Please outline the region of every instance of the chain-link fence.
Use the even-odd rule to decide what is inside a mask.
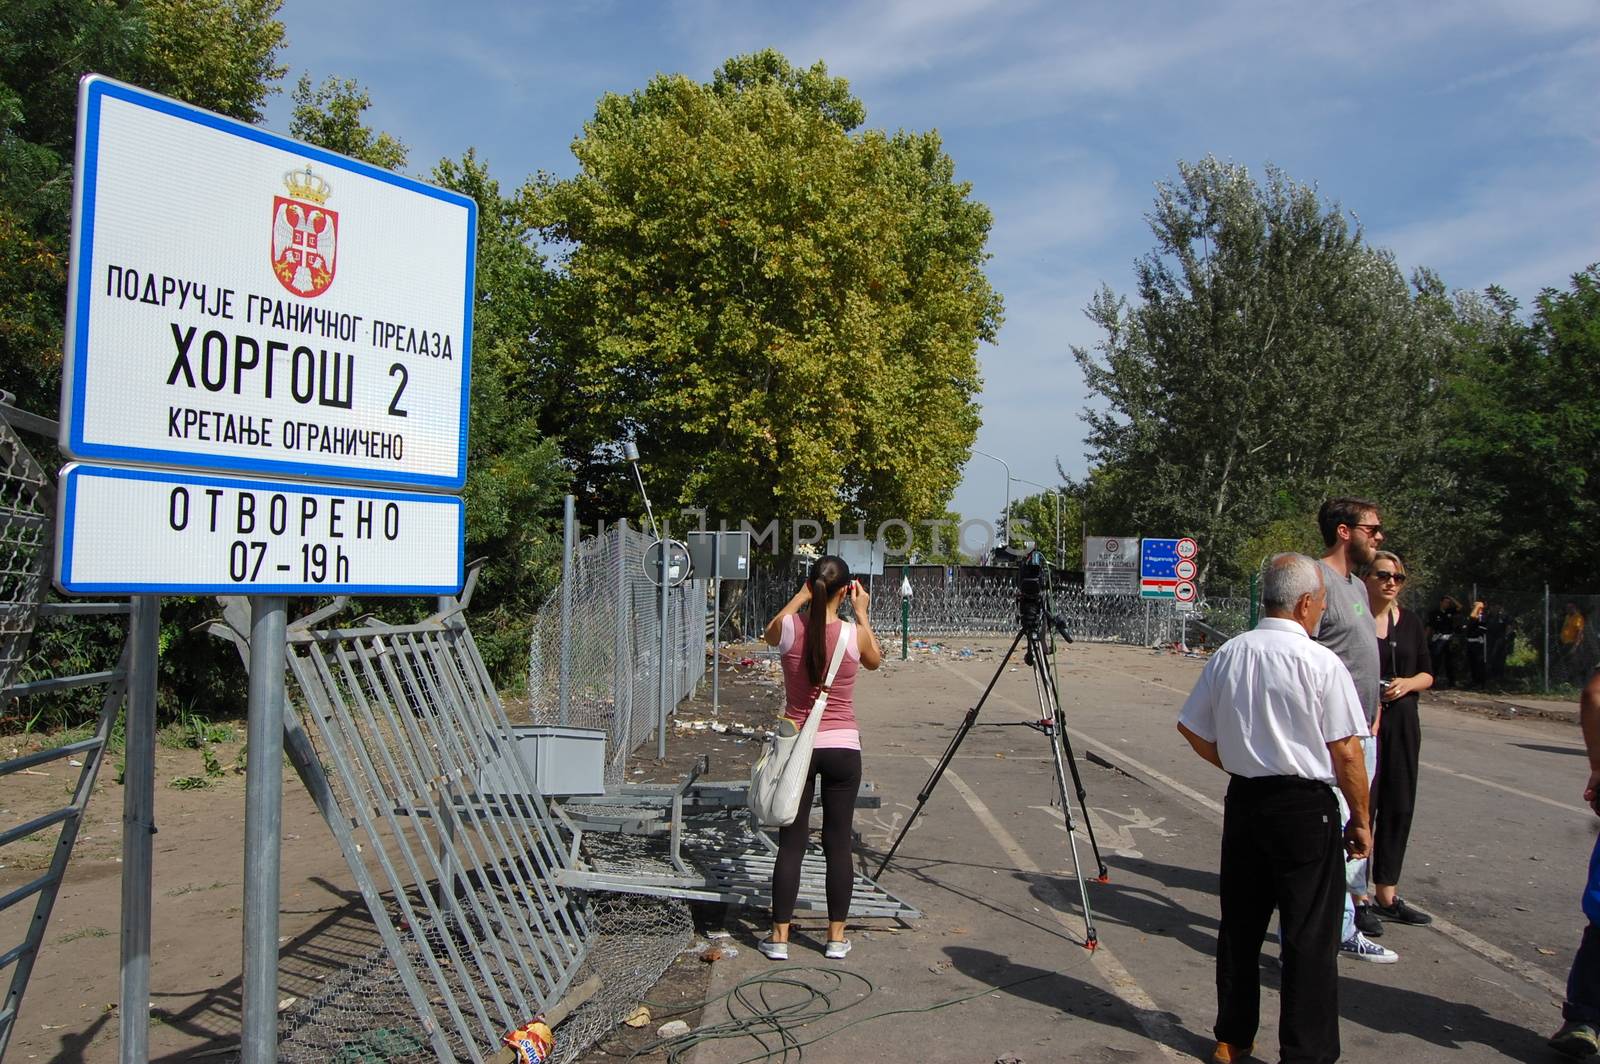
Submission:
[[[528,715],[532,723],[603,729],[608,735],[605,779],[608,787],[624,780],[628,754],[655,733],[661,722],[660,676],[665,661],[667,711],[668,715],[704,679],[709,608],[706,582],[688,581],[668,591],[665,659],[662,652],[661,592],[646,574],[645,553],[653,538],[622,523],[578,543],[564,568],[563,583],[536,615],[529,656]]]
[[[902,579],[911,584],[909,635],[919,639],[1014,633],[1019,625],[1016,567],[915,565],[891,568],[872,582],[872,622],[884,640],[901,629]],[[1179,613],[1171,600],[1144,599],[1137,595],[1090,595],[1085,592],[1080,573],[1058,571],[1052,575],[1051,610],[1064,622],[1074,639],[1146,646],[1177,643],[1215,645],[1249,627],[1250,605],[1247,598],[1213,598],[1202,601],[1192,613]],[[767,620],[787,602],[803,580],[808,559],[795,558],[755,567],[740,599],[730,606],[743,639],[758,638]]]
[[[1550,588],[1531,590],[1468,585],[1464,587],[1437,587],[1410,595],[1404,600],[1427,622],[1447,595],[1459,604],[1448,641],[1436,641],[1435,675],[1437,687],[1472,687],[1522,691],[1560,690],[1581,686],[1600,663],[1600,595],[1564,593]],[[1470,617],[1475,601],[1486,605],[1480,619]]]

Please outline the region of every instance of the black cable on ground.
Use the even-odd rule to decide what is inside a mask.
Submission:
[[[1056,974],[1043,972],[923,1007],[891,1009],[859,1017],[804,1040],[794,1034],[799,1027],[843,1012],[865,1002],[877,990],[872,981],[848,969],[794,966],[745,979],[723,993],[694,1003],[666,1005],[645,1004],[666,1010],[663,1015],[701,1010],[725,999],[728,1020],[640,1046],[626,1060],[664,1049],[669,1064],[679,1064],[687,1052],[705,1042],[744,1038],[754,1039],[765,1051],[741,1060],[735,1064],[786,1063],[802,1061],[804,1048],[853,1026],[893,1015],[930,1013]],[[838,1005],[834,997],[853,989],[856,999]]]

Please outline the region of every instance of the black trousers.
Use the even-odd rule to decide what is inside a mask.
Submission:
[[[1259,1025],[1260,1001],[1259,968],[1261,949],[1273,910],[1280,912],[1281,968],[1280,1060],[1286,1064],[1330,1064],[1340,1056],[1336,970],[1342,909],[1345,890],[1342,833],[1336,799],[1329,785],[1295,777],[1235,778],[1228,788],[1224,817],[1221,866],[1221,913],[1216,972],[1218,1007],[1215,1037],[1238,1047],[1253,1044]]]
[[[853,814],[862,774],[861,751],[849,749],[814,749],[807,784],[803,789],[798,813],[792,825],[780,829],[772,890],[772,910],[774,923],[791,922],[799,888],[801,867],[810,832],[809,826],[815,778],[820,775],[823,810],[822,841],[826,862],[825,886],[829,921],[844,921],[848,915],[853,890],[852,843]]]
[[[1394,885],[1399,883],[1403,861],[1412,825],[1416,798],[1421,738],[1417,699],[1413,695],[1384,706],[1377,746],[1377,769],[1372,798],[1374,846],[1369,879],[1373,884]]]

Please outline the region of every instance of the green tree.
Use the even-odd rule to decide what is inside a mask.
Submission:
[[[1600,477],[1595,474],[1595,456],[1600,453],[1600,264],[1574,274],[1566,291],[1547,288],[1536,298],[1531,321],[1522,320],[1517,302],[1499,289],[1460,299],[1458,321],[1463,342],[1456,366],[1448,378],[1428,480],[1433,484],[1432,507],[1439,520],[1438,562],[1444,576],[1506,586],[1535,586],[1547,579],[1553,587],[1580,590],[1596,586],[1591,539],[1600,522]]]
[[[309,75],[302,75],[292,93],[294,105],[289,127],[291,136],[389,170],[398,171],[407,163],[408,151],[405,145],[387,132],[375,131],[364,123],[364,115],[371,105],[370,95],[357,81],[330,77],[315,88]]]
[[[1190,534],[1201,543],[1202,576],[1238,577],[1239,554],[1258,529],[1287,514],[1312,512],[1326,494],[1381,487],[1396,460],[1396,441],[1429,402],[1447,352],[1427,275],[1419,276],[1416,299],[1388,252],[1367,246],[1336,205],[1324,207],[1315,190],[1269,166],[1262,186],[1243,167],[1208,157],[1195,164],[1180,163],[1178,180],[1161,182],[1149,221],[1157,245],[1136,263],[1138,301],[1133,305],[1104,288],[1087,309],[1105,335],[1093,350],[1072,349],[1090,389],[1106,406],[1085,411],[1092,457],[1102,465],[1093,512],[1122,515],[1128,534]]]
[[[550,589],[559,570],[560,539],[554,516],[569,479],[556,444],[539,431],[536,372],[538,315],[552,282],[517,201],[503,196],[485,165],[470,150],[460,161],[442,160],[431,175],[434,183],[472,197],[479,206],[472,389],[467,483],[463,493],[467,508],[469,557],[485,558],[471,612],[475,637],[491,671],[503,685],[519,686],[526,676],[526,658],[534,612]]]
[[[727,61],[708,85],[663,74],[632,95],[605,95],[573,147],[581,171],[569,180],[543,176],[525,190],[528,215],[560,250],[562,285],[547,320],[553,342],[546,425],[561,435],[594,510],[614,512],[629,496],[614,466],[618,439],[637,439],[647,480],[659,498],[707,507],[713,518],[919,519],[943,513],[977,429],[977,343],[993,337],[1001,307],[983,272],[990,215],[955,174],[936,133],[862,131],[863,105],[821,63],[803,71],[768,51]]]

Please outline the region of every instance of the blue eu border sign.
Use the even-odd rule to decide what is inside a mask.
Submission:
[[[1140,594],[1142,598],[1174,599],[1177,582],[1176,567],[1179,559],[1177,538],[1145,538],[1141,541]]]
[[[72,594],[313,594],[445,595],[457,593],[463,583],[465,507],[458,496],[156,470],[68,463],[58,481],[57,584]]]
[[[467,197],[95,75],[81,82],[60,443],[65,454],[79,459],[447,491],[461,491],[466,477],[476,205]]]

